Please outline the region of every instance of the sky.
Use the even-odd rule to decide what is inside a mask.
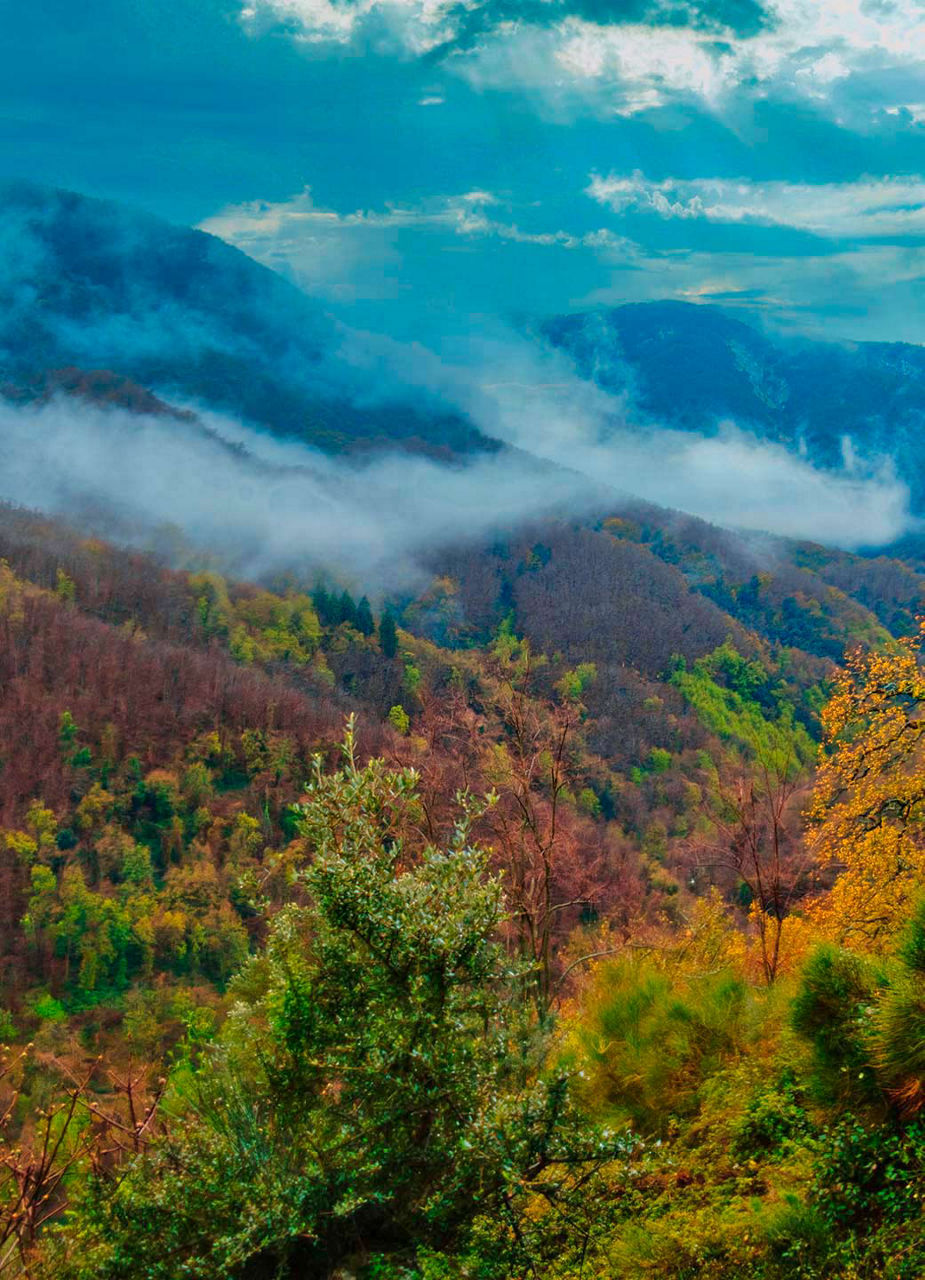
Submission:
[[[177,222],[202,226],[294,278],[355,327],[420,341],[487,323],[657,298],[720,303],[746,320],[829,337],[925,341],[925,0],[314,0],[34,0],[5,8],[0,46],[0,177],[23,178],[133,203]]]

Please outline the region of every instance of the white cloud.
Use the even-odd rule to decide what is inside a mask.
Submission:
[[[365,459],[332,458],[297,443],[282,441],[215,414],[201,413],[206,432],[168,417],[142,416],[60,400],[34,408],[15,408],[0,401],[0,498],[60,514],[92,514],[95,520],[113,514],[130,536],[145,542],[165,523],[181,530],[195,548],[223,554],[236,573],[251,576],[281,568],[309,573],[324,569],[341,572],[372,593],[427,581],[422,565],[435,548],[482,538],[499,529],[541,516],[589,510],[601,498],[584,477],[502,454],[476,456],[460,467],[396,452]]]
[[[591,384],[579,381],[559,353],[538,353],[513,343],[496,351],[494,369],[489,362],[482,371],[482,399],[470,406],[481,426],[494,436],[617,491],[700,516],[726,526],[851,547],[889,543],[911,527],[908,491],[888,461],[865,465],[855,459],[840,472],[819,470],[780,445],[759,439],[729,423],[720,424],[717,434],[703,435],[666,429],[651,423],[633,423],[633,409]]]
[[[379,40],[390,39],[397,50],[416,56],[425,54],[453,37],[456,29],[451,16],[456,6],[454,0],[341,0],[246,0],[241,11],[245,24],[258,32],[268,25],[282,24],[300,41],[310,44],[348,44],[376,22]]]
[[[837,117],[853,113],[858,124],[869,109],[865,103],[855,110],[841,91],[854,80],[872,79],[878,86],[877,100],[885,110],[909,110],[912,124],[921,95],[905,100],[925,66],[925,7],[920,0],[767,0],[768,26],[749,36],[672,25],[615,23],[601,25],[569,14],[566,2],[557,21],[552,3],[547,22],[491,20],[490,5],[485,6],[486,32],[473,47],[454,50],[448,63],[479,87],[521,87],[557,109],[585,108],[627,116],[689,96],[716,112],[724,109],[743,91],[747,98],[792,97],[827,105]],[[470,6],[441,0],[246,0],[242,16],[255,31],[269,23],[282,24],[301,42],[341,45],[364,39],[407,56],[421,56],[457,37]],[[892,90],[888,82],[895,72],[904,72]]]
[[[401,256],[395,245],[397,235],[405,229],[436,230],[461,239],[493,238],[515,243],[574,250],[584,248],[627,260],[637,255],[636,245],[606,228],[578,233],[560,229],[529,231],[503,214],[504,204],[490,191],[476,190],[453,196],[435,198],[415,207],[390,205],[378,210],[359,210],[344,214],[316,206],[308,189],[289,200],[276,203],[257,201],[227,208],[202,223],[200,228],[223,239],[275,269],[284,269],[309,291],[348,301],[360,287],[366,297],[392,297],[399,287]]]
[[[685,28],[622,25],[603,28],[577,19],[568,19],[557,29],[558,45],[554,52],[555,63],[575,81],[596,82],[609,85],[611,109],[617,114],[628,115],[663,105],[674,95],[693,95],[716,107],[730,86],[732,63],[728,56],[717,55],[715,39]]]
[[[495,360],[460,372],[470,378],[470,402],[484,425],[522,450],[472,458],[453,466],[396,452],[362,460],[328,457],[295,442],[278,440],[221,416],[202,413],[203,430],[168,417],[148,417],[61,400],[26,409],[0,404],[0,498],[65,515],[115,517],[119,534],[147,542],[159,528],[180,528],[193,548],[224,554],[232,571],[249,577],[273,570],[339,571],[370,592],[419,585],[427,576],[422,567],[437,547],[479,540],[543,516],[577,516],[620,506],[621,496],[635,495],[728,525],[850,546],[890,542],[910,527],[907,489],[889,472],[821,472],[782,448],[729,428],[712,438],[653,428],[626,428],[625,404],[578,380],[565,362],[514,341],[496,348]]]
[[[365,5],[336,5],[327,0],[273,0],[272,5],[263,0],[254,0],[243,8],[242,17],[246,23],[255,23],[271,15],[280,21],[296,25],[301,38],[315,42],[326,40],[342,43],[348,42],[351,38],[362,11],[369,7]]]
[[[894,117],[905,117],[912,123],[916,125],[925,124],[925,102],[905,102],[900,106],[893,105],[885,108],[885,114]]]
[[[639,172],[629,175],[592,176],[586,194],[617,212],[648,211],[667,219],[688,219],[722,223],[745,223],[792,228],[836,238],[881,239],[925,235],[925,178],[887,178],[824,184],[750,181],[746,179],[649,180]]]
[[[883,107],[913,107],[903,100],[903,88],[889,89],[888,76],[898,71],[912,72],[904,81],[913,83],[925,68],[925,6],[918,0],[768,0],[769,27],[748,38],[725,32],[724,38],[692,28],[599,26],[573,17],[558,25],[550,55],[556,67],[567,71],[581,93],[594,94],[602,108],[626,115],[690,96],[715,112],[731,106],[740,93],[753,100],[768,97],[807,99],[829,107],[838,118],[854,111],[841,91],[851,79],[873,80]],[[554,80],[553,68],[543,73]],[[869,111],[866,102],[857,112]]]
[[[920,0],[767,0],[768,25],[753,35],[662,24],[599,24],[568,14],[568,4],[548,6],[547,22],[513,21],[501,16],[492,24],[490,3],[479,12],[486,29],[475,45],[451,49],[472,6],[449,0],[243,0],[242,17],[254,32],[280,25],[301,43],[341,46],[362,41],[403,56],[421,56],[447,44],[450,65],[479,87],[521,87],[555,108],[632,115],[683,98],[693,98],[713,111],[723,111],[738,98],[793,97],[826,106],[838,117],[853,115],[858,124],[870,110],[862,94],[856,109],[842,91],[854,81],[873,80],[882,110],[909,110],[912,124],[921,94],[905,100],[925,65],[925,8]]]

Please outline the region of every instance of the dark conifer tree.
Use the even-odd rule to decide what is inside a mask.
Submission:
[[[398,643],[397,630],[394,618],[390,612],[385,611],[380,619],[379,630],[379,636],[381,649],[384,656],[390,659],[396,657]]]
[[[314,607],[323,626],[335,626],[339,620],[339,614],[338,601],[320,584],[312,591],[311,596]]]
[[[339,622],[355,627],[357,626],[357,607],[352,597],[348,591],[344,590],[341,595],[338,604]]]
[[[372,636],[375,630],[375,625],[372,612],[368,598],[364,595],[360,600],[356,609],[356,619],[355,624],[358,631],[365,636]]]

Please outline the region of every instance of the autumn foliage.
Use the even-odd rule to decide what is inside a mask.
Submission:
[[[814,916],[829,936],[864,949],[878,950],[891,943],[925,882],[925,678],[920,657],[922,634],[885,650],[852,652],[823,713],[826,754],[819,772],[811,813],[815,826],[812,843],[820,863],[838,873],[832,888],[819,902]]]
[[[344,583],[232,582],[210,565],[185,572],[25,513],[0,509],[0,1041],[0,1274],[173,1276],[177,1261],[202,1280],[348,1268],[364,1280],[668,1278],[918,1280],[924,1152],[923,974],[925,862],[919,639],[899,643],[827,578],[814,607],[808,566],[758,573],[714,532],[618,519],[592,530],[553,525],[479,553],[460,551],[415,601],[358,601]],[[841,583],[905,597],[909,574],[840,559],[818,565]],[[850,636],[865,640],[836,672],[829,659]],[[825,744],[815,781],[816,736]]]

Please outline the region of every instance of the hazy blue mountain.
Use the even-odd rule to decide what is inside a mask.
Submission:
[[[542,325],[545,338],[573,358],[580,373],[607,390],[630,393],[641,416],[682,429],[708,433],[729,420],[766,438],[805,452],[812,461],[825,466],[841,466],[847,454],[869,459],[890,456],[912,490],[915,507],[925,510],[925,348],[903,343],[828,343],[772,337],[713,307],[672,302],[638,304],[553,318]]]
[[[0,391],[15,399],[39,399],[62,392],[151,411],[150,393],[170,406],[208,408],[334,453],[398,445],[444,457],[499,447],[467,418],[423,388],[393,383],[380,362],[372,373],[345,358],[342,331],[316,300],[216,237],[169,223],[127,207],[66,192],[16,184],[0,186]],[[803,454],[819,466],[840,467],[853,457],[867,462],[890,457],[910,487],[916,512],[925,512],[925,348],[904,344],[832,344],[773,336],[712,307],[663,301],[555,317],[540,325],[542,337],[571,357],[581,375],[606,389],[629,395],[637,419],[709,434],[727,420]]]
[[[0,186],[0,384],[14,397],[42,396],[62,382],[56,370],[106,370],[163,396],[226,412],[282,435],[293,436],[331,452],[397,442],[429,452],[448,454],[493,447],[468,420],[453,411],[397,388],[387,393],[338,354],[342,335],[320,306],[282,278],[214,236],[167,223],[133,209],[71,193],[19,184]]]

